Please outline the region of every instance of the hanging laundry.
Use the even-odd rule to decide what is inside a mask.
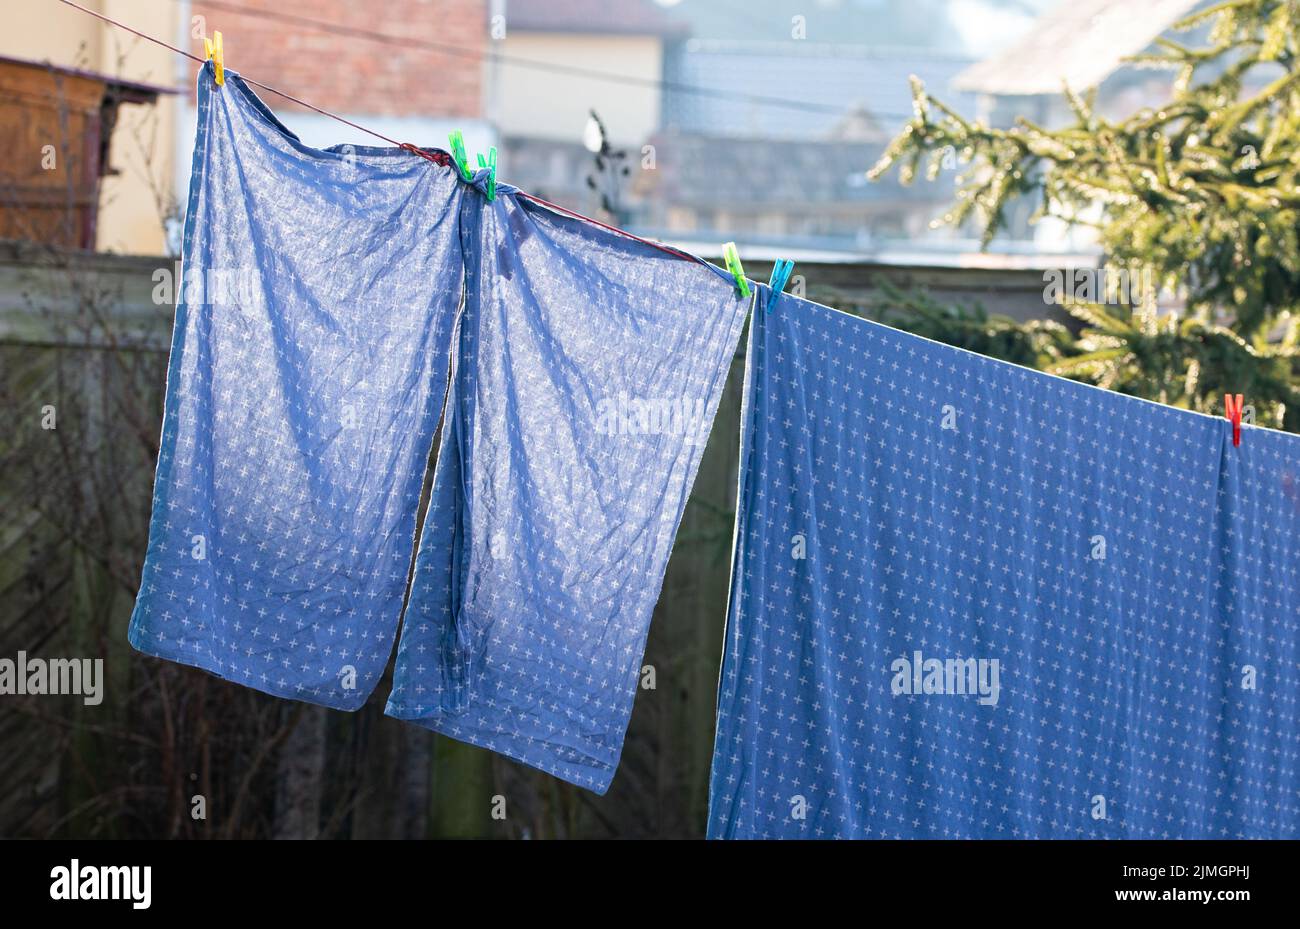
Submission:
[[[1138,400],[947,347],[787,296],[755,312],[749,348],[733,587],[722,669],[708,831],[712,838],[1295,838],[1300,827],[1300,720],[1300,437],[1250,428],[1233,448],[1230,422]]]
[[[462,294],[462,261],[457,227],[463,188],[452,169],[396,148],[341,146],[321,151],[302,145],[232,71],[218,89],[210,62],[200,71],[197,100],[198,125],[184,237],[185,294],[176,315],[147,558],[128,637],[138,650],[200,668],[265,692],[344,709],[362,706],[388,660],[410,568],[422,479],[445,392],[453,321]]]
[[[603,794],[618,762],[635,692],[650,618],[660,590],[673,540],[698,466],[749,304],[726,275],[600,227],[560,215],[499,187],[496,200],[477,211],[478,230],[463,222],[467,296],[444,434],[400,643],[388,713],[506,755]]]

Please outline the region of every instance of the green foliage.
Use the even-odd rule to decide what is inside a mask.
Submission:
[[[923,170],[932,178],[952,152],[966,166],[958,179],[957,201],[942,222],[979,225],[985,246],[1007,227],[1010,204],[1027,196],[1037,200],[1036,219],[1047,216],[1095,229],[1109,262],[1138,270],[1185,304],[1182,313],[1162,312],[1152,291],[1130,307],[1063,301],[1062,306],[1085,325],[1077,342],[1050,346],[1061,355],[1039,360],[1044,369],[1142,397],[1206,412],[1222,411],[1222,393],[1241,392],[1256,406],[1258,423],[1300,431],[1300,353],[1297,349],[1300,301],[1300,5],[1296,0],[1227,0],[1197,12],[1174,26],[1175,33],[1211,26],[1201,48],[1162,39],[1135,64],[1174,72],[1167,104],[1113,122],[1095,112],[1095,94],[1064,90],[1075,121],[1062,129],[1048,129],[1023,119],[1007,130],[968,120],[933,98],[914,80],[914,118],[888,148],[870,175],[876,177],[895,167],[906,184]]]
[[[1289,346],[1249,343],[1227,326],[1214,324],[1193,316],[1153,315],[1128,312],[1119,315],[1095,304],[1065,304],[1074,317],[1088,322],[1077,339],[1059,359],[1042,367],[1049,372],[1086,381],[1108,389],[1214,415],[1222,412],[1222,395],[1242,392],[1256,408],[1256,421],[1262,425],[1295,428],[1294,416],[1300,403],[1290,359],[1294,357],[1294,342]]]

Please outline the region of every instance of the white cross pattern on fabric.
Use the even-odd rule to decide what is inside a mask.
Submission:
[[[748,838],[1294,838],[1300,829],[1300,724],[1300,437],[1251,427],[1234,449],[1229,421],[1161,406],[974,355],[787,296],[754,316],[747,375],[738,534],[712,778],[709,836]]]

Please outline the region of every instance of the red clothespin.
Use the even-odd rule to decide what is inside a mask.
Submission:
[[[1225,394],[1225,415],[1233,424],[1233,446],[1240,446],[1241,436],[1241,428],[1243,405],[1243,395],[1239,394],[1235,395]]]

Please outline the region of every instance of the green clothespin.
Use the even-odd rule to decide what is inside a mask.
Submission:
[[[782,294],[792,272],[794,261],[787,259],[778,259],[773,266],[769,282],[769,286],[772,292],[772,299],[768,305],[769,311],[772,302]]]
[[[744,270],[739,258],[735,242],[724,243],[723,255],[726,266],[735,279],[738,288],[742,296],[749,297],[751,293]]]
[[[497,151],[495,147],[490,147],[486,161],[481,152],[478,156],[478,161],[479,167],[489,170],[489,176],[487,180],[487,199],[489,203],[495,199],[496,185],[497,159]]]
[[[468,181],[472,180],[473,173],[470,169],[462,132],[457,129],[448,134],[453,157],[464,180]]]

